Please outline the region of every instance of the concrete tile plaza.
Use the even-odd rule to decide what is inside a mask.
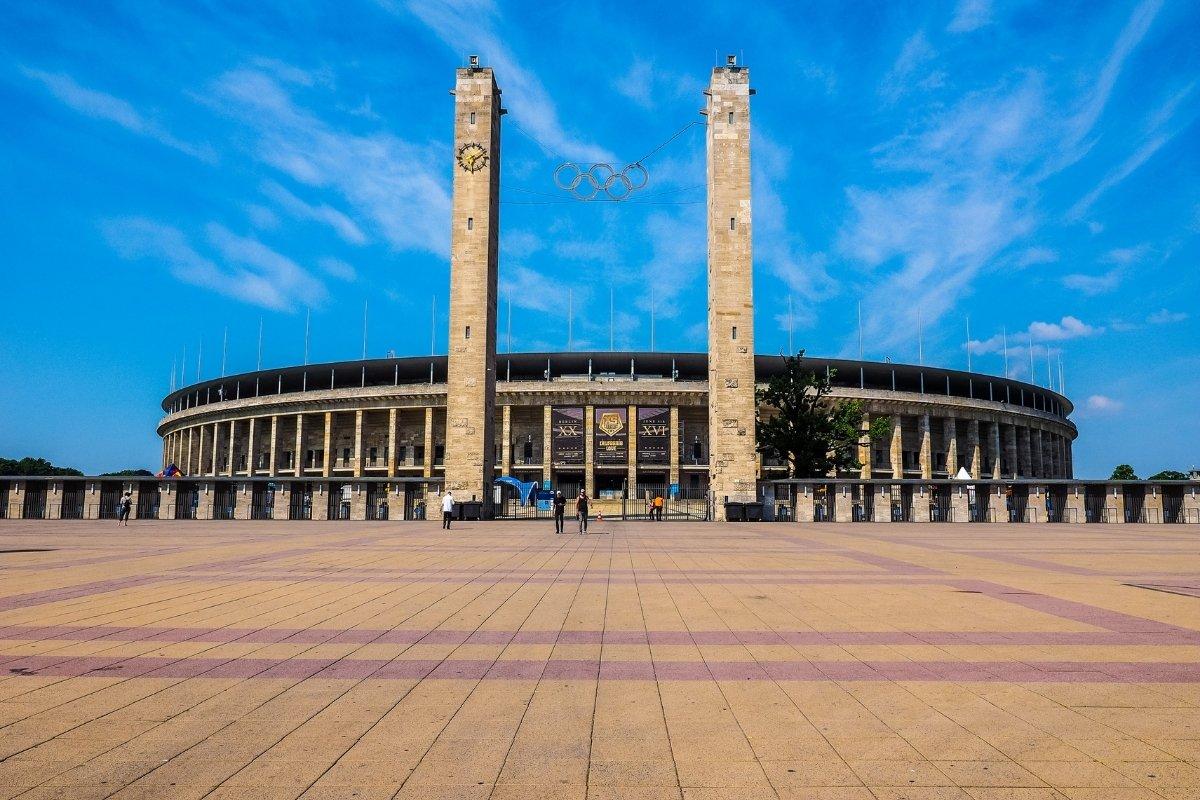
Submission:
[[[0,796],[7,798],[775,798],[1195,798],[1200,790],[1200,535],[1188,525],[737,525],[602,523],[591,536],[554,536],[549,521],[464,524],[447,535],[434,523],[138,523],[120,531],[110,522],[10,521],[0,527]]]

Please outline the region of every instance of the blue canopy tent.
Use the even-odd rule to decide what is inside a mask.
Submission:
[[[536,499],[534,494],[538,486],[538,482],[524,482],[510,476],[503,476],[495,479],[495,483],[504,484],[513,487],[517,491],[520,502],[522,506],[530,505]]]

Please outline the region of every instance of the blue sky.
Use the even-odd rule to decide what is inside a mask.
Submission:
[[[1198,315],[1200,234],[1200,6],[1187,2],[1013,2],[747,4],[740,19],[727,3],[427,3],[28,3],[11,6],[0,29],[1,175],[0,455],[40,455],[90,471],[157,465],[159,401],[181,369],[194,381],[201,346],[203,378],[219,375],[226,327],[228,373],[254,369],[261,322],[264,367],[302,361],[306,309],[312,308],[312,361],[356,358],[362,353],[363,303],[368,305],[368,353],[428,354],[434,301],[438,351],[444,351],[453,70],[471,52],[496,69],[507,109],[502,171],[501,346],[511,300],[513,349],[566,348],[566,292],[574,292],[574,346],[608,348],[610,288],[616,296],[615,346],[649,348],[652,304],[657,349],[703,350],[705,311],[704,148],[698,125],[646,161],[651,181],[636,204],[585,204],[563,200],[550,177],[559,160],[636,160],[697,116],[713,59],[736,52],[752,70],[757,351],[781,353],[789,342],[820,355],[857,355],[856,311],[861,303],[866,357],[916,362],[921,328],[925,363],[966,368],[968,315],[974,369],[1003,375],[1006,331],[1009,374],[1028,379],[1031,344],[1036,381],[1058,383],[1058,359],[1077,410],[1076,472],[1093,477],[1126,460],[1143,474],[1200,462]]]

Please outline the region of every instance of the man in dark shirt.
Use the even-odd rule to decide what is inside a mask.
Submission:
[[[579,523],[579,532],[582,536],[587,533],[588,511],[588,498],[584,490],[581,490],[576,501],[576,512]]]
[[[561,490],[557,491],[553,499],[553,510],[556,534],[560,534],[565,532],[565,522],[564,524],[566,500]]]

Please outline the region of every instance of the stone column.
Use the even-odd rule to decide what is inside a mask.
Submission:
[[[892,471],[892,477],[898,479],[903,477],[903,450],[902,427],[902,416],[895,413],[892,417],[892,435],[890,451],[890,456]]]
[[[542,471],[543,481],[547,481],[552,479],[552,470],[553,466],[552,457],[552,440],[551,405],[543,405],[543,438],[542,461]]]
[[[957,436],[957,426],[955,417],[947,417],[943,423],[943,433],[945,442],[946,454],[946,463],[947,473],[950,477],[954,477],[959,468],[959,462]]]
[[[353,473],[354,477],[362,477],[363,473],[363,434],[364,412],[361,408],[355,411],[355,421],[353,455],[354,459]]]
[[[185,474],[191,473],[192,469],[192,460],[194,449],[194,428],[190,426],[187,430],[186,450],[186,454],[182,468]]]
[[[501,456],[500,475],[509,475],[512,462],[512,405],[505,405],[501,407],[502,420],[501,427]]]
[[[810,523],[814,520],[814,500],[812,484],[796,484],[794,488],[795,494],[795,522]],[[717,506],[723,506],[723,498],[716,498]]]
[[[329,495],[329,481],[319,481],[314,484],[312,499],[312,510],[311,519],[314,521],[327,521],[329,518],[328,509]]]
[[[295,476],[298,478],[302,477],[304,466],[304,448],[303,429],[304,417],[303,413],[297,413],[296,418],[295,441],[293,463]]]
[[[994,481],[1002,478],[1001,465],[1001,448],[999,423],[994,420],[989,423],[989,453],[992,463],[991,477]]]
[[[755,388],[752,281],[752,243],[749,74],[731,55],[725,65],[713,69],[707,97],[708,294],[709,460],[710,485],[716,499],[716,519],[724,520],[724,499],[752,501],[756,498]]]
[[[433,471],[434,452],[433,441],[433,407],[426,407],[425,412],[424,439],[424,468],[423,473],[426,478],[432,477]]]
[[[278,415],[272,415],[270,419],[270,437],[268,455],[269,462],[267,474],[272,477],[278,477],[277,451],[278,429]]]
[[[1041,430],[1031,427],[1030,432],[1033,470],[1036,477],[1050,477],[1048,472],[1045,470],[1042,445]]]
[[[930,419],[928,414],[922,414],[919,418],[920,446],[919,455],[919,462],[922,479],[932,479],[932,449]]]
[[[1067,494],[1064,509],[1063,521],[1069,523],[1073,522],[1086,523],[1085,498],[1085,491],[1083,485],[1075,484],[1067,487]],[[1146,500],[1149,501],[1149,493]]]
[[[955,523],[963,523],[970,522],[969,505],[969,494],[967,486],[960,483],[951,488],[951,521]]]
[[[272,519],[277,520],[288,520],[290,516],[290,508],[292,484],[288,482],[278,482],[276,486]]]
[[[590,498],[595,498],[594,464],[594,405],[585,405],[584,429],[585,445],[584,478],[586,494]]]
[[[246,474],[251,477],[255,474],[256,462],[256,451],[257,447],[256,436],[256,418],[250,417],[249,424],[247,442],[247,465]]]
[[[228,439],[229,443],[227,457],[227,474],[232,477],[234,473],[234,462],[236,446],[236,420],[229,421],[229,435]]]
[[[234,520],[250,520],[252,515],[252,482],[248,481],[236,483],[235,495]],[[252,455],[248,454],[247,459],[247,465],[248,469],[252,469],[253,464]]]
[[[857,457],[860,463],[860,479],[867,480],[871,478],[872,474],[872,443],[869,438],[870,422],[870,417],[868,413],[864,412],[862,422],[860,428],[860,440],[858,446],[858,450]]]
[[[873,513],[872,518],[874,522],[891,522],[891,495],[892,487],[889,483],[864,486],[864,491],[869,491],[876,492],[873,502]]]
[[[332,444],[332,428],[333,416],[332,412],[325,412],[324,417],[323,448],[323,462],[322,477],[330,478],[333,461]]]
[[[834,522],[847,523],[853,521],[853,498],[850,492],[850,488],[848,484],[842,484],[834,487]]]
[[[979,433],[979,421],[975,419],[968,420],[968,440],[967,444],[970,451],[970,462],[969,471],[973,479],[980,479],[982,476],[982,463]]]
[[[1106,486],[1106,500],[1105,504],[1106,514],[1106,522],[1114,524],[1123,524],[1125,521],[1125,502],[1124,493],[1121,486],[1114,484]],[[1111,514],[1108,513],[1109,509],[1113,510]]]
[[[1031,469],[1030,441],[1029,430],[1027,426],[1023,425],[1017,428],[1018,444],[1018,474],[1022,477],[1033,477]]]
[[[1010,473],[1015,477],[1018,473],[1017,439],[1015,426],[1010,424],[1005,428],[1005,457],[1008,463]]]
[[[198,498],[196,513],[196,519],[201,520],[209,520],[213,519],[215,485],[213,481],[202,482],[197,486]]]
[[[1145,517],[1148,523],[1163,523],[1163,508],[1162,485],[1152,485],[1147,488],[1145,497],[1144,506]]]
[[[366,484],[355,482],[352,488],[350,510],[350,519],[357,521],[366,521],[366,516],[367,497]]]
[[[207,426],[201,425],[199,428],[199,439],[198,448],[196,469],[194,474],[204,474],[208,459],[206,459],[206,451],[205,447],[207,438]]]
[[[456,72],[454,142],[456,162],[453,166],[451,234],[451,273],[448,350],[445,457],[445,486],[464,499],[475,496],[483,499],[484,516],[490,516],[494,475],[495,373],[499,211],[501,95],[491,69],[473,64]]]
[[[637,491],[637,406],[629,405],[627,409],[627,450],[628,454],[627,467],[627,496],[631,498],[636,497]]]
[[[669,484],[677,485],[681,484],[680,475],[680,432],[679,409],[677,405],[671,405],[669,409]]]
[[[219,436],[220,432],[219,423],[214,422],[212,426],[212,442],[211,469],[210,473],[212,477],[216,477],[218,473],[219,443]]]
[[[386,473],[389,478],[395,476],[396,472],[398,428],[398,409],[390,407],[388,421],[387,458],[387,469]]]

